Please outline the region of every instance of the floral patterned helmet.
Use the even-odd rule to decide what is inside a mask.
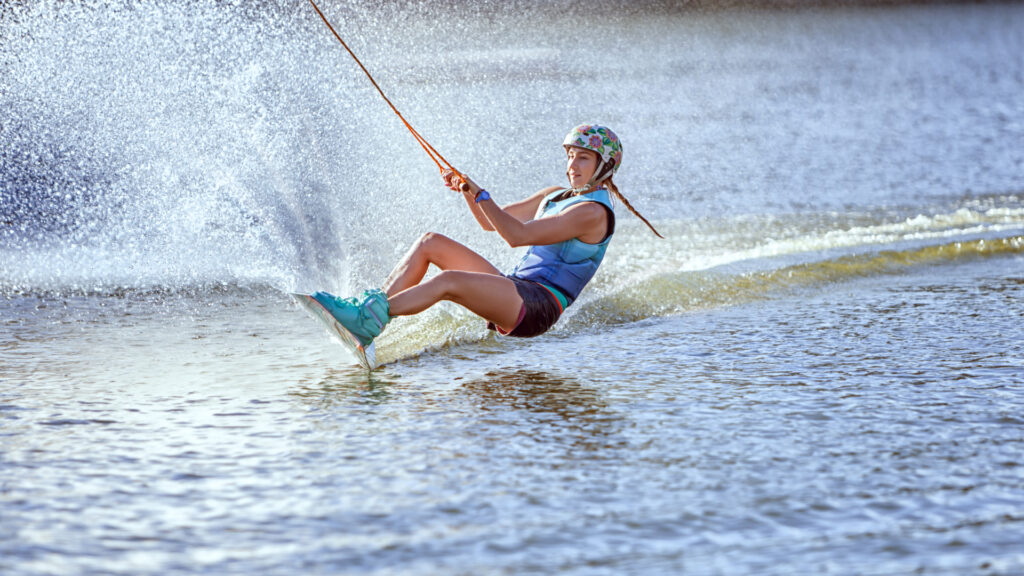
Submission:
[[[601,161],[591,182],[599,182],[612,176],[622,163],[622,145],[619,139],[611,129],[603,126],[583,124],[576,127],[565,137],[563,144],[565,148],[572,146],[590,150],[597,153],[600,157]]]

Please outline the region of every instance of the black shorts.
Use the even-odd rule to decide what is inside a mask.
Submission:
[[[514,282],[518,293],[523,301],[517,324],[510,332],[506,333],[492,322],[488,322],[488,329],[495,330],[504,335],[519,337],[534,337],[542,334],[551,328],[558,320],[562,312],[561,305],[553,294],[546,288],[540,284],[512,276],[505,276]]]

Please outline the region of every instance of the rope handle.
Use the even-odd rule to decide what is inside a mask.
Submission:
[[[317,5],[314,0],[308,0],[314,9],[334,36],[341,44],[359,66],[377,91],[437,166],[442,175],[446,168],[451,171],[462,181],[460,188],[462,192],[469,192],[469,186],[466,182],[466,177],[449,163],[432,145],[413,128],[383,91],[367,69],[334,28]]]

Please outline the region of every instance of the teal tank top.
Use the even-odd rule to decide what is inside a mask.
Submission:
[[[585,243],[576,238],[555,244],[534,246],[530,247],[513,272],[512,276],[540,283],[557,290],[566,297],[567,305],[577,299],[584,286],[592,279],[602,261],[614,230],[614,212],[608,191],[602,188],[592,192],[556,201],[554,199],[566,191],[557,191],[545,197],[542,217],[557,214],[583,202],[598,202],[607,208],[609,219],[607,236],[600,243],[594,244]]]

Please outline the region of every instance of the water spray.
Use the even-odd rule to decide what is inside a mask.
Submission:
[[[377,91],[403,123],[417,141],[443,174],[446,168],[452,172],[461,181],[460,188],[464,193],[470,190],[469,186],[466,182],[466,177],[449,163],[426,139],[422,137],[404,117],[383,91],[367,69],[356,55],[338,33],[314,1],[308,0],[314,9],[334,36],[341,44],[363,71]]]

